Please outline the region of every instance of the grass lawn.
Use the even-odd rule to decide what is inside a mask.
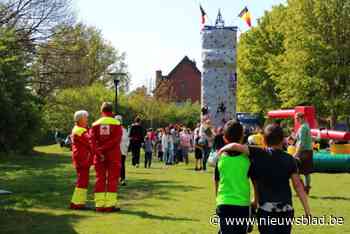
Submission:
[[[69,211],[68,207],[74,185],[75,173],[71,165],[70,153],[61,149],[57,146],[36,147],[36,153],[32,156],[0,156],[0,189],[14,191],[13,195],[0,197],[0,234],[41,234],[72,234],[76,233],[87,234],[169,234],[196,233],[200,234],[217,233],[217,227],[209,225],[209,218],[215,211],[214,187],[212,181],[212,168],[207,172],[194,172],[193,167],[193,160],[189,166],[182,164],[168,168],[155,161],[152,169],[135,169],[130,166],[129,159],[127,165],[127,186],[120,189],[119,196],[122,209],[121,213],[107,214],[99,214],[92,211]],[[333,215],[345,218],[345,224],[341,226],[295,226],[292,233],[329,234],[350,233],[350,178],[348,174],[315,174],[312,178],[313,187],[310,199],[313,216]],[[294,200],[296,211],[296,217],[302,215],[302,209],[295,195]],[[93,167],[92,170],[90,191],[93,186],[94,178]],[[91,191],[89,198],[92,206],[92,196]],[[258,233],[255,228],[254,234]]]

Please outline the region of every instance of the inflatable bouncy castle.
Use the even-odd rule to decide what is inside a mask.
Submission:
[[[330,147],[330,151],[322,150],[314,152],[313,162],[313,166],[314,172],[329,173],[337,173],[350,172],[350,144],[332,144]],[[316,117],[316,112],[314,106],[299,106],[291,110],[276,110],[268,112],[268,117],[271,118],[283,119],[288,118],[295,118],[296,113],[300,112],[304,114],[305,119],[308,123],[310,127],[312,136],[318,139],[326,139],[340,141],[350,141],[350,132],[330,130],[326,129],[318,129]],[[294,130],[295,132],[300,128],[299,124],[295,121]]]

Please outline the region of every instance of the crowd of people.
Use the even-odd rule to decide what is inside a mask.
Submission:
[[[153,158],[157,157],[162,162],[166,165],[173,165],[183,162],[189,164],[189,154],[194,148],[194,143],[197,138],[190,129],[180,125],[169,125],[168,127],[155,130],[151,129],[145,130],[141,124],[141,120],[138,116],[130,127],[124,126],[122,116],[113,114],[112,109],[112,104],[106,102],[101,105],[101,118],[94,122],[90,128],[88,125],[88,112],[83,110],[77,111],[74,115],[74,119],[75,125],[70,136],[71,143],[73,164],[77,173],[76,187],[73,194],[70,206],[71,209],[83,210],[86,209],[87,190],[89,182],[89,175],[90,167],[94,165],[96,175],[96,179],[94,192],[95,200],[95,209],[99,212],[111,212],[121,210],[118,204],[117,193],[119,185],[126,186],[126,168],[125,164],[127,156],[130,152],[132,157],[131,162],[135,168],[139,168],[141,159],[141,149],[144,149],[144,168],[151,168]]]
[[[89,183],[89,169],[93,164],[96,172],[96,179],[94,192],[95,200],[95,209],[99,212],[108,212],[119,211],[117,193],[119,185],[126,185],[125,161],[129,151],[132,156],[132,165],[136,168],[140,167],[141,148],[144,150],[144,168],[151,168],[153,159],[157,159],[167,167],[181,162],[189,164],[189,152],[194,152],[195,160],[194,171],[206,171],[209,155],[215,155],[218,159],[215,165],[215,180],[217,213],[220,218],[220,233],[247,233],[249,227],[248,223],[233,225],[229,225],[224,221],[228,218],[251,218],[251,210],[257,210],[257,218],[264,219],[269,218],[283,219],[292,218],[294,214],[291,191],[289,181],[292,181],[293,187],[298,195],[307,216],[311,214],[307,199],[307,194],[311,189],[312,155],[313,149],[310,131],[302,113],[296,113],[296,120],[301,126],[298,131],[287,138],[280,124],[270,124],[264,129],[259,127],[249,136],[245,135],[244,127],[240,123],[233,120],[228,121],[223,127],[214,128],[208,118],[203,118],[194,130],[181,125],[173,125],[155,130],[151,129],[145,130],[141,123],[141,119],[137,117],[130,127],[123,126],[123,120],[121,116],[114,116],[111,103],[103,103],[101,107],[101,118],[96,121],[88,129],[88,113],[84,111],[77,111],[74,115],[75,125],[71,134],[73,163],[77,173],[77,180],[70,207],[72,209],[86,209],[87,188]],[[286,223],[277,226],[259,225],[260,234],[291,233],[291,224]],[[254,187],[254,201],[250,201],[250,179]],[[299,174],[305,175],[304,185]]]

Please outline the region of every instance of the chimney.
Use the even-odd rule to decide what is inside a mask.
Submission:
[[[161,70],[157,70],[156,73],[156,88],[161,81],[162,79],[162,71]]]

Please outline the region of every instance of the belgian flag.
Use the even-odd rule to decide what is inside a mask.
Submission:
[[[249,27],[251,27],[251,15],[247,7],[245,7],[240,13],[238,16],[244,20],[246,22]]]

